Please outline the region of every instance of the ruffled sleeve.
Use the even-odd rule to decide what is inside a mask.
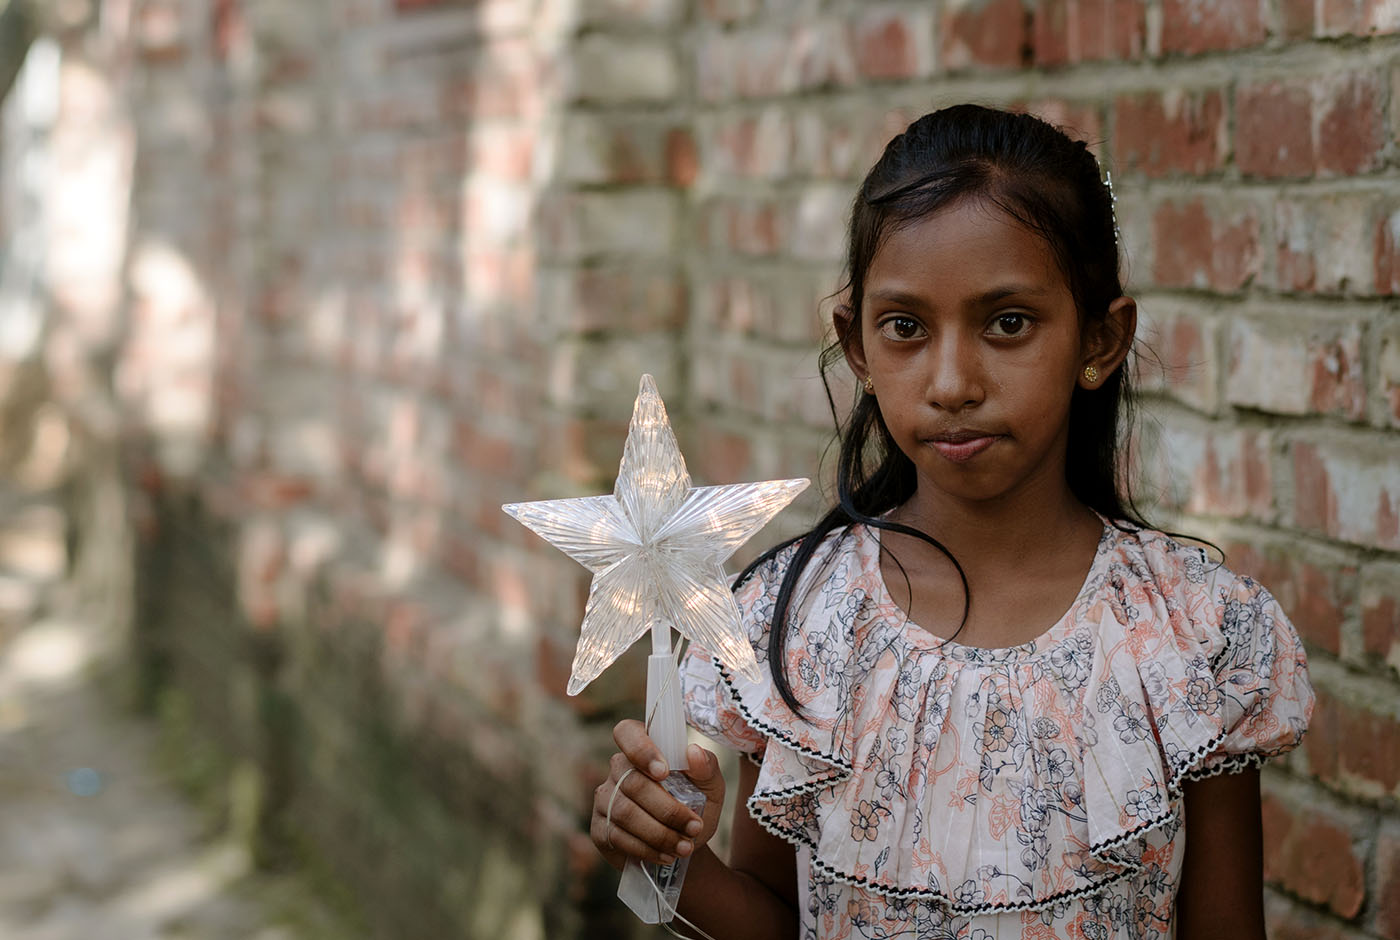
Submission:
[[[1189,679],[1173,705],[1171,719],[1182,724],[1198,717],[1216,730],[1206,751],[1177,757],[1185,762],[1179,774],[1186,781],[1260,766],[1265,760],[1297,748],[1308,726],[1314,702],[1304,649],[1299,636],[1274,597],[1258,582],[1220,568],[1213,579],[1212,604],[1192,621],[1180,643],[1193,644],[1207,660],[1208,672]]]

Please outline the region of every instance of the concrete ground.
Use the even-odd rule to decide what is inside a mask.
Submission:
[[[47,613],[41,595],[51,593],[60,571],[47,561],[60,534],[45,506],[0,521],[0,938],[20,940],[359,940],[360,932],[337,919],[305,876],[253,872],[246,849],[215,831],[158,768],[156,728],[112,705],[94,677],[106,658],[104,639],[86,625]]]

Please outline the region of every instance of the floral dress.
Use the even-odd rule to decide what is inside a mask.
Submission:
[[[859,524],[829,535],[796,584],[784,667],[803,714],[795,715],[776,693],[766,661],[771,615],[790,547],[754,572],[735,594],[765,674],[748,682],[693,644],[682,665],[687,715],[696,729],[749,755],[761,768],[747,811],[761,826],[796,846],[802,940],[904,937],[925,940],[1168,938],[1184,849],[1182,782],[1252,767],[1299,744],[1314,703],[1301,642],[1274,599],[1263,587],[1154,530],[1123,530],[1107,523],[1086,581],[1071,608],[1042,636],[1017,648],[985,649],[942,641],[908,621],[883,584],[877,531]]]

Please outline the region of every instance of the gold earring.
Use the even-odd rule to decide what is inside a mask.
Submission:
[[[872,376],[867,375],[864,380],[863,387],[866,394],[874,394],[874,384]]]
[[[1091,383],[1096,382],[1098,378],[1098,371],[1095,365],[1087,365],[1084,370],[1084,376],[1087,381]]]

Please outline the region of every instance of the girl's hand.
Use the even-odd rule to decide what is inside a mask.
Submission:
[[[726,787],[714,754],[692,743],[687,749],[687,776],[707,796],[703,812],[699,817],[664,790],[659,782],[671,772],[640,721],[630,719],[619,722],[614,729],[614,739],[621,751],[611,757],[609,778],[596,789],[589,834],[596,847],[612,866],[622,870],[628,857],[665,865],[679,856],[689,856],[707,843],[717,829]],[[611,801],[611,826],[607,818]]]

